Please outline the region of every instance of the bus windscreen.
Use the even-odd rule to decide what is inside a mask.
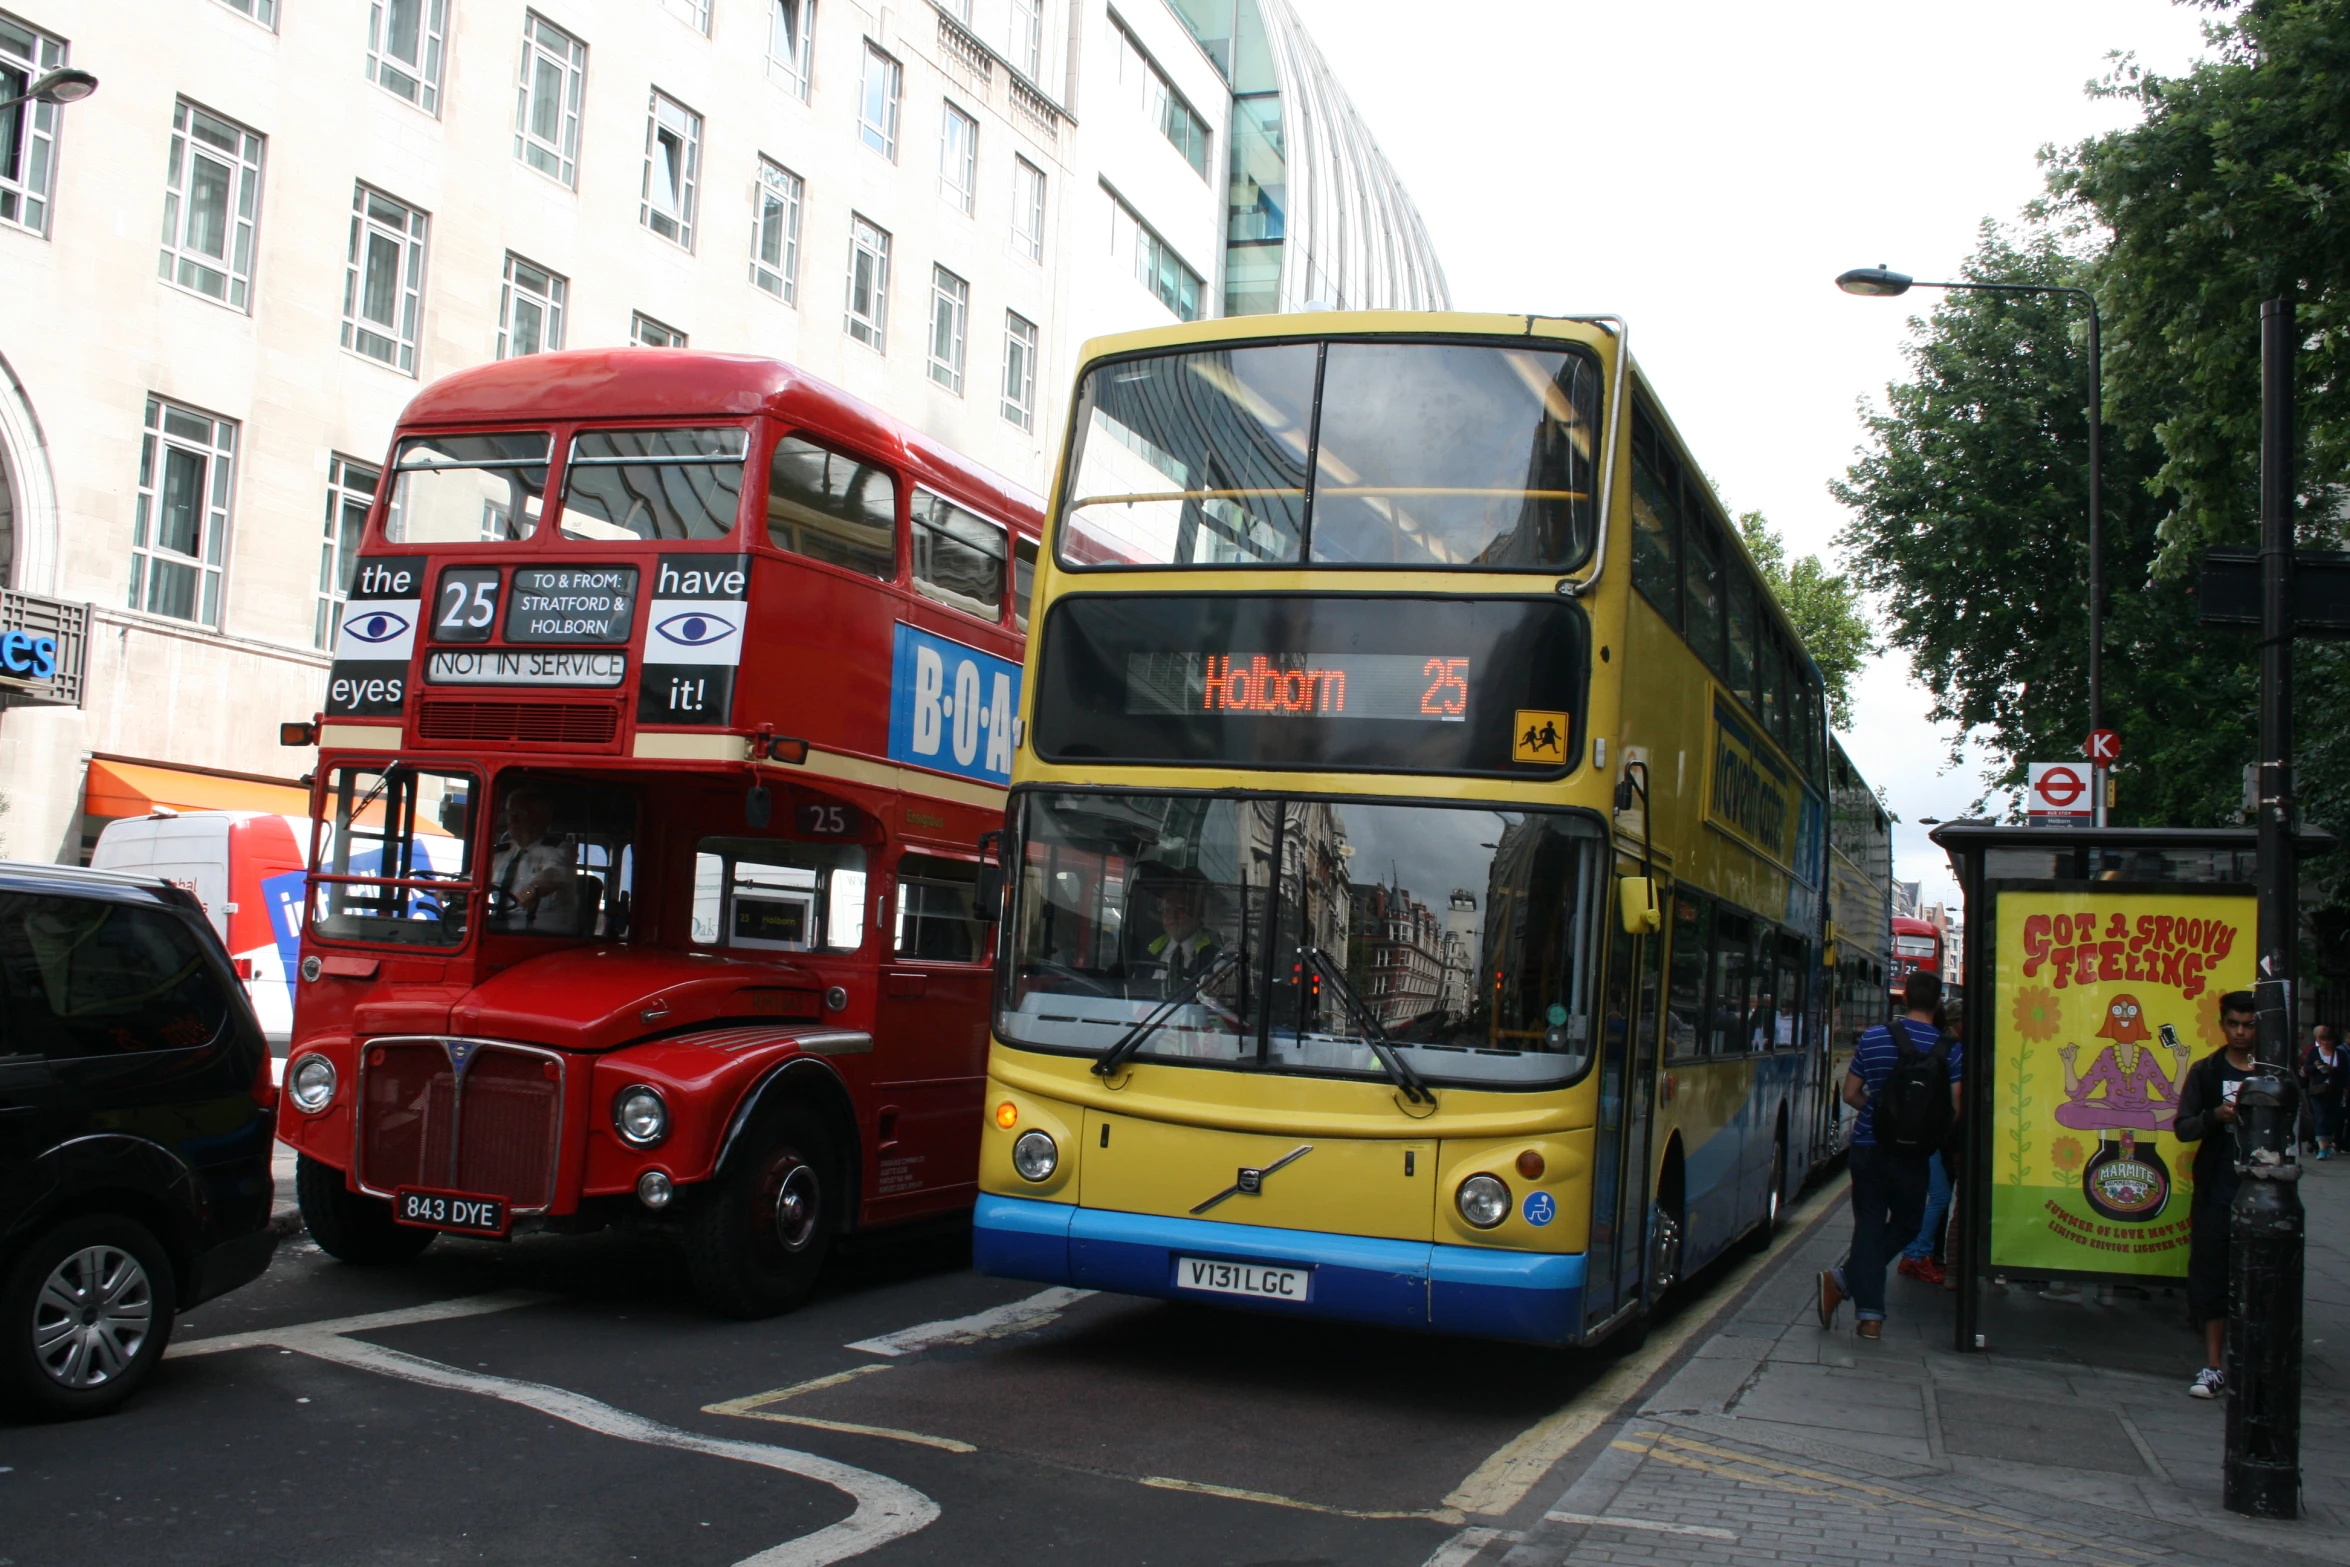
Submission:
[[[1050,761],[1100,760],[1301,769],[1556,777],[1577,758],[1587,650],[1586,621],[1578,608],[1555,598],[1466,600],[1394,596],[1222,595],[1068,596],[1054,607],[1044,633],[1036,723],[1038,754]]]

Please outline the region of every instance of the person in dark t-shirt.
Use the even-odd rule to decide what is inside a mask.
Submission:
[[[2223,1358],[2230,1293],[2230,1212],[2238,1185],[2234,1125],[2237,1116],[2235,1097],[2241,1082],[2257,1073],[2258,1006],[2251,991],[2234,991],[2221,996],[2219,1007],[2225,1046],[2188,1069],[2182,1080],[2172,1132],[2183,1142],[2199,1144],[2193,1162],[2194,1195],[2190,1216],[2190,1252],[2187,1287],[2190,1312],[2205,1334],[2206,1364],[2189,1388],[2190,1395],[2211,1400],[2224,1392]]]

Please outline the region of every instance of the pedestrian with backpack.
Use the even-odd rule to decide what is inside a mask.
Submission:
[[[1844,1102],[1859,1111],[1847,1152],[1855,1233],[1844,1261],[1818,1275],[1820,1326],[1830,1328],[1845,1299],[1854,1301],[1860,1338],[1879,1340],[1885,1315],[1885,1271],[1895,1252],[1919,1232],[1929,1189],[1929,1156],[1944,1145],[1958,1115],[1962,1049],[1938,1027],[1942,983],[1933,971],[1917,970],[1904,982],[1904,1017],[1870,1029],[1861,1035],[1841,1090]]]

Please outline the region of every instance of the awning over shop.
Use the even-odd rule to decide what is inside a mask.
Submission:
[[[309,813],[308,791],[297,784],[254,776],[192,770],[97,756],[89,762],[84,804],[85,813],[102,818],[143,817],[161,806],[176,812],[215,810],[248,810],[304,817]]]

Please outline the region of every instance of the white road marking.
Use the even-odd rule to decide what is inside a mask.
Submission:
[[[940,1507],[924,1494],[886,1476],[788,1448],[703,1436],[629,1413],[582,1394],[544,1384],[465,1370],[345,1336],[352,1333],[498,1312],[555,1298],[534,1292],[508,1291],[377,1313],[194,1340],[171,1346],[167,1356],[202,1355],[252,1347],[275,1347],[429,1387],[500,1399],[599,1434],[642,1444],[730,1459],[814,1480],[846,1494],[856,1505],[849,1518],[743,1559],[735,1567],[826,1567],[923,1529],[940,1516]]]
[[[1498,1515],[1510,1512],[1560,1459],[1614,1416],[1617,1410],[1694,1336],[1707,1329],[1756,1269],[1776,1258],[1787,1239],[1800,1236],[1828,1205],[1844,1196],[1844,1183],[1833,1182],[1783,1219],[1783,1237],[1769,1253],[1728,1270],[1706,1295],[1685,1305],[1671,1331],[1657,1336],[1559,1409],[1494,1452],[1445,1499],[1445,1505],[1467,1514]]]
[[[1735,1543],[1739,1537],[1732,1531],[1712,1527],[1680,1524],[1609,1515],[1591,1515],[1579,1513],[1553,1511],[1544,1514],[1546,1521],[1558,1523],[1660,1533],[1722,1541]]]
[[[931,1322],[848,1344],[846,1348],[887,1357],[899,1357],[943,1344],[967,1344],[1046,1326],[1073,1304],[1097,1292],[1090,1290],[1053,1287],[1021,1300],[963,1317]]]
[[[1462,1529],[1442,1543],[1422,1567],[1467,1567],[1487,1545],[1497,1540],[1515,1543],[1522,1538],[1521,1533],[1482,1526],[1473,1526]]]
[[[253,1347],[279,1347],[287,1354],[294,1337],[359,1333],[498,1312],[553,1301],[559,1297],[541,1292],[517,1290],[496,1292],[367,1314],[174,1342],[167,1347],[166,1358],[203,1355]]]

